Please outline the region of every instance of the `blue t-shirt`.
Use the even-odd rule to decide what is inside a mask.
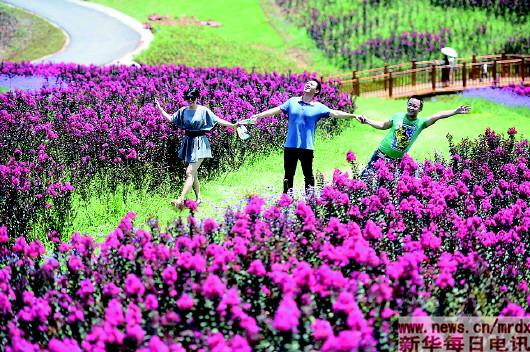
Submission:
[[[280,106],[280,109],[284,112],[288,114],[288,127],[286,139],[284,146],[290,148],[297,148],[313,150],[316,125],[321,118],[329,116],[331,111],[328,107],[318,102],[313,102],[312,104],[304,103],[301,99],[301,97],[293,97]]]

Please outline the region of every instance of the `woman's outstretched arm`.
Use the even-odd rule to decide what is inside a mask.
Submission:
[[[218,117],[216,117],[216,120],[218,124],[225,127],[229,127],[236,128],[237,126],[237,124],[236,123],[232,123]]]
[[[157,109],[160,113],[168,122],[172,122],[173,120],[173,116],[167,113],[161,106],[157,98],[155,98],[155,105]]]

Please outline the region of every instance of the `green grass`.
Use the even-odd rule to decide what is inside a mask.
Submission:
[[[195,66],[221,66],[225,67],[240,66],[249,69],[255,66],[258,72],[269,72],[275,69],[285,72],[290,69],[296,73],[306,70],[327,73],[336,72],[336,68],[328,63],[327,59],[317,50],[305,32],[278,19],[273,0],[241,0],[221,1],[199,0],[194,1],[180,0],[145,1],[141,0],[94,0],[97,2],[123,12],[142,22],[148,22],[148,16],[155,13],[173,18],[194,17],[200,20],[213,20],[221,23],[222,27],[178,26],[156,26],[155,38],[148,49],[137,57],[137,60],[150,64],[171,63]]]
[[[526,21],[515,23],[511,19],[493,15],[485,10],[477,9],[447,8],[431,5],[430,0],[422,0],[410,1],[406,0],[382,1],[378,5],[366,6],[366,16],[363,15],[361,0],[338,0],[334,1],[322,0],[311,0],[297,6],[290,20],[300,27],[307,27],[315,25],[316,21],[308,19],[311,7],[320,10],[321,16],[317,21],[321,21],[330,16],[337,18],[348,15],[353,11],[352,18],[347,25],[337,24],[327,31],[326,38],[327,45],[330,49],[332,42],[338,43],[338,49],[333,54],[335,63],[339,65],[343,59],[339,49],[343,46],[350,50],[356,50],[360,44],[377,37],[389,38],[392,33],[398,36],[405,32],[422,32],[439,33],[441,28],[448,28],[451,32],[447,45],[456,49],[460,57],[470,57],[475,53],[479,55],[498,54],[502,52],[505,42],[510,38],[515,36],[528,38],[530,30],[530,16],[526,16]],[[372,50],[365,54],[359,54],[368,58],[367,63],[363,68],[367,69],[397,63],[374,56]],[[437,47],[432,53],[424,52],[418,52],[414,54],[418,60],[443,58]],[[347,30],[351,30],[357,23],[359,30],[347,35],[343,33]],[[399,62],[407,61],[407,55],[403,55]],[[483,24],[486,29],[484,34],[481,30]],[[365,62],[364,58],[358,61]]]
[[[6,92],[9,91],[9,88],[0,86],[0,93]]]
[[[178,63],[194,67],[210,66],[223,67],[231,67],[240,66],[250,71],[254,66],[260,72],[272,71],[276,69],[285,72],[294,66],[293,61],[281,56],[275,49],[258,48],[257,46],[241,44],[227,40],[212,28],[178,26],[160,31],[148,50],[140,54],[136,59],[141,62],[151,65]]]
[[[50,23],[41,18],[19,9],[9,6],[0,3],[0,11],[5,12],[13,16],[17,19],[17,29],[16,33],[0,52],[0,61],[13,61],[15,62],[35,60],[54,53],[60,50],[66,42],[66,37],[63,31]]]
[[[459,96],[438,97],[433,101],[426,100],[424,110],[420,116],[427,116],[439,111],[452,109],[462,104],[471,104],[473,111],[468,115],[458,115],[439,122],[422,133],[411,150],[411,154],[417,161],[433,157],[435,152],[447,156],[449,151],[445,135],[450,132],[454,137],[455,142],[467,137],[475,138],[489,127],[503,133],[510,127],[515,126],[526,139],[530,133],[530,110],[525,108],[512,108],[479,99],[463,98]],[[180,192],[182,185],[176,184],[164,188],[161,192],[130,191],[125,202],[120,191],[116,194],[96,194],[87,202],[82,202],[78,196],[74,202],[74,207],[78,212],[71,229],[92,234],[107,233],[113,229],[128,211],[136,211],[139,224],[151,217],[157,217],[164,226],[177,216],[188,214],[175,212],[168,203]],[[200,208],[197,215],[201,218],[206,217],[222,218],[225,207],[240,204],[248,195],[257,194],[270,201],[274,201],[281,192],[283,175],[283,155],[281,150],[261,158],[253,164],[248,163],[236,171],[225,174],[201,184],[202,196],[205,202]],[[329,183],[335,168],[349,171],[349,166],[345,159],[346,152],[350,149],[356,153],[360,164],[366,164],[386,132],[352,121],[351,125],[335,138],[327,140],[318,135],[315,148],[314,170],[322,172]],[[358,111],[373,119],[384,120],[394,113],[405,109],[406,100],[385,100],[377,98],[359,98],[357,102],[359,107]],[[295,178],[295,189],[303,189],[303,176],[299,166]]]

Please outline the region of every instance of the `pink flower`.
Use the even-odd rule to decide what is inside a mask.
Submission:
[[[245,213],[249,215],[259,215],[261,212],[262,208],[265,203],[264,200],[257,196],[252,196],[245,209]]]
[[[500,312],[499,316],[512,317],[524,317],[529,315],[525,310],[525,309],[518,305],[514,303],[510,303]]]
[[[278,207],[282,208],[287,207],[291,205],[293,201],[287,194],[282,194],[279,201],[278,202]]]
[[[346,158],[348,162],[352,163],[352,162],[356,161],[356,155],[350,150],[349,149],[346,155]]]
[[[49,343],[48,346],[49,352],[81,352],[81,350],[78,344],[75,340],[67,338],[66,339],[61,341],[61,340],[54,338],[52,338]]]
[[[352,351],[356,349],[360,346],[362,339],[361,332],[357,331],[345,330],[347,331],[341,331],[338,335],[335,340],[335,347],[337,351]]]
[[[218,226],[217,222],[214,220],[209,218],[204,220],[203,227],[205,233],[210,233],[216,230],[217,230]]]
[[[263,276],[267,273],[265,268],[262,263],[261,260],[257,259],[252,262],[251,263],[248,270],[249,273],[259,277],[262,276]]]
[[[218,297],[222,296],[226,289],[226,286],[218,276],[214,274],[210,274],[204,282],[202,286],[202,292],[206,298]]]
[[[313,330],[313,335],[314,339],[326,339],[331,336],[333,336],[333,330],[330,323],[326,320],[316,319],[314,323],[311,326],[312,332]]]
[[[138,295],[140,296],[144,294],[145,290],[145,288],[142,282],[137,276],[133,274],[129,274],[126,279],[125,284],[125,291],[130,295]]]
[[[123,308],[120,302],[116,299],[112,299],[109,303],[105,311],[105,320],[112,325],[116,326],[124,322],[124,319]]]
[[[150,341],[149,344],[149,352],[170,352],[170,350],[168,346],[164,343],[162,341],[158,336],[153,336]]]
[[[178,307],[182,310],[190,310],[192,309],[194,305],[194,301],[192,297],[191,297],[187,294],[182,294],[182,295],[176,302]]]
[[[190,210],[191,211],[197,211],[198,207],[196,202],[190,199],[189,199],[184,202],[184,206]]]
[[[126,335],[133,338],[134,339],[140,343],[143,342],[145,336],[145,332],[140,326],[135,324],[136,325],[128,326],[126,328]]]
[[[351,312],[357,305],[356,301],[351,293],[346,291],[342,291],[339,295],[339,296],[333,304],[333,310],[336,312],[342,311],[347,314]]]
[[[157,297],[153,294],[148,294],[146,297],[145,301],[145,305],[146,309],[151,310],[157,310],[158,306],[158,301]]]
[[[9,242],[9,238],[7,228],[5,225],[1,225],[3,226],[0,226],[0,244],[3,243],[7,243]]]
[[[296,303],[293,299],[291,295],[286,295],[281,301],[279,306],[275,314],[273,322],[273,327],[280,331],[296,331],[299,324],[300,312]]]
[[[177,273],[174,266],[169,266],[163,271],[162,276],[162,277],[165,283],[169,286],[171,286],[176,282],[177,278]]]
[[[234,352],[252,352],[252,350],[250,346],[245,338],[239,335],[235,335],[231,340],[231,347],[232,347],[231,351]]]
[[[84,267],[80,258],[75,255],[71,255],[69,260],[68,262],[68,266],[70,270],[74,271],[78,271],[83,269]]]

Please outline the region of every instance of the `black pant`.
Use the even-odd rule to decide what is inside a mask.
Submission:
[[[313,162],[314,154],[313,150],[297,148],[290,148],[284,147],[284,168],[285,172],[284,181],[283,193],[287,193],[288,190],[293,188],[293,183],[298,160],[300,160],[305,180],[305,186],[307,190],[309,186],[314,187],[313,166]]]

